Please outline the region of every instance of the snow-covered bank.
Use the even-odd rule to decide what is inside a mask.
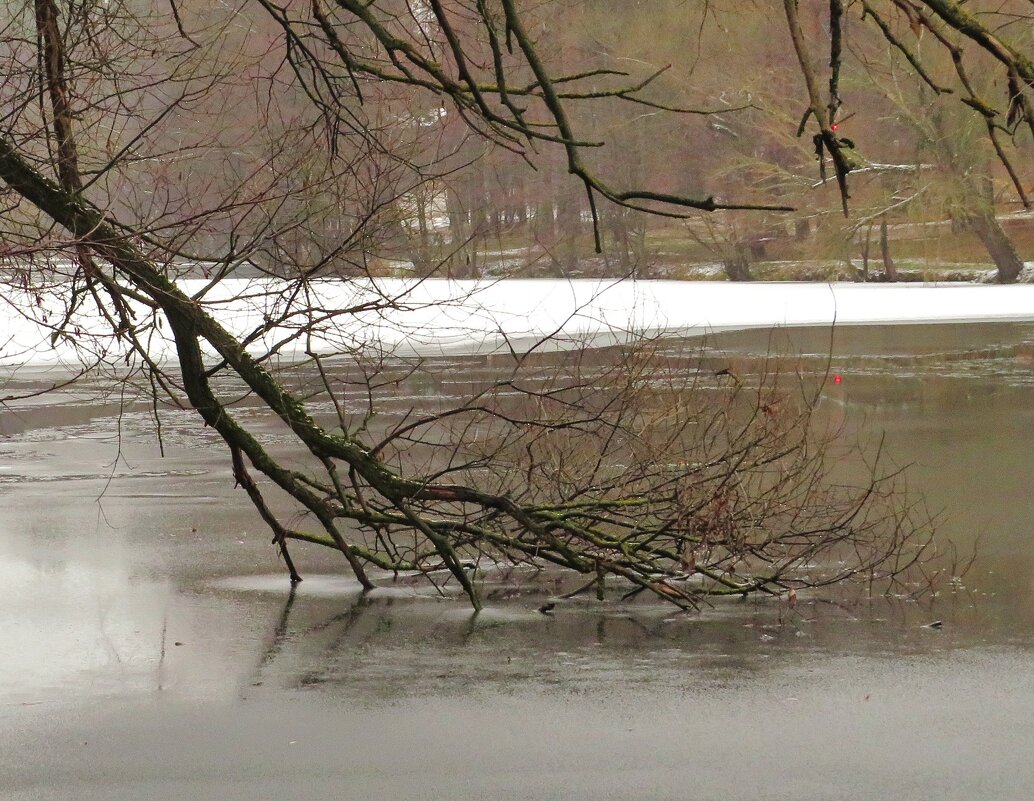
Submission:
[[[293,293],[288,283],[269,280],[229,279],[210,289],[203,297],[214,315],[232,331],[243,336],[260,329],[267,321],[279,321],[250,346],[257,353],[276,347],[283,356],[294,357],[310,350],[323,353],[372,349],[403,354],[484,353],[526,348],[546,336],[556,341],[550,347],[569,347],[576,343],[609,344],[642,334],[692,336],[721,331],[788,326],[865,325],[1034,321],[1034,285],[756,283],[574,280],[506,280],[491,282],[431,280],[420,283],[396,279],[357,282],[315,281],[304,294]],[[82,356],[78,349],[106,331],[104,323],[94,317],[78,321],[78,334],[53,341],[50,326],[62,319],[59,308],[47,300],[8,291],[0,308],[0,361],[2,365],[77,363]],[[148,338],[154,358],[170,357],[171,345],[161,324]],[[180,284],[190,294],[204,290],[206,282],[188,279]],[[306,323],[314,320],[312,336],[300,335]]]

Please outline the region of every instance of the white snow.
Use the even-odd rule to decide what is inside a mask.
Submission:
[[[323,280],[311,283],[306,293],[294,295],[286,281],[229,279],[209,289],[203,299],[215,316],[231,331],[242,336],[262,326],[265,318],[281,321],[250,346],[256,354],[274,348],[289,359],[310,350],[325,353],[371,349],[402,354],[483,353],[527,349],[548,338],[542,347],[556,348],[615,343],[643,334],[692,336],[727,330],[791,326],[866,325],[1034,321],[1034,285],[671,282],[667,281],[528,280],[468,281],[384,279],[359,281]],[[100,348],[107,348],[109,359],[122,348],[106,332],[106,324],[95,316],[75,320],[80,332],[51,343],[52,326],[62,318],[57,298],[8,289],[0,304],[0,365],[51,364],[76,365]],[[149,336],[148,348],[156,360],[173,356],[164,321]],[[206,281],[185,279],[180,286],[191,295],[206,289]],[[315,319],[313,335],[301,334],[310,317]],[[377,308],[347,311],[371,303]]]

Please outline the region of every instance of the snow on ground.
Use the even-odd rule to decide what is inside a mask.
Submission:
[[[493,282],[386,279],[359,281],[324,280],[311,283],[305,293],[292,292],[291,284],[267,279],[227,279],[211,288],[202,280],[183,280],[180,285],[190,295],[207,289],[203,299],[213,314],[237,335],[247,335],[272,320],[277,322],[249,347],[256,354],[276,347],[284,357],[295,358],[308,350],[325,353],[371,349],[402,354],[485,353],[527,349],[546,337],[552,341],[546,347],[571,347],[582,342],[602,346],[643,334],[692,336],[727,330],[796,326],[956,323],[999,321],[1034,321],[1034,285],[789,283],[562,280],[502,280]],[[0,364],[9,368],[28,364],[75,365],[102,346],[117,354],[119,346],[104,335],[105,324],[94,316],[77,320],[52,344],[52,327],[62,319],[57,300],[11,290],[0,301]],[[148,347],[156,359],[171,357],[172,349],[163,320],[149,335]],[[316,332],[306,337],[302,332],[311,320]]]

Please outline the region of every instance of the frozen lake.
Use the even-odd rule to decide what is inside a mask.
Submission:
[[[690,617],[656,605],[570,601],[549,618],[534,612],[545,590],[534,582],[492,597],[487,612],[475,619],[464,604],[403,585],[362,598],[333,557],[295,547],[305,580],[292,597],[262,524],[234,488],[224,453],[188,412],[165,416],[167,458],[159,458],[145,407],[122,410],[102,382],[85,383],[53,402],[34,401],[0,411],[0,795],[5,799],[332,799],[670,799],[845,798],[1028,799],[1033,782],[1034,716],[1034,502],[1030,434],[1034,427],[1034,325],[840,327],[833,336],[833,368],[843,381],[827,388],[821,410],[867,438],[886,430],[889,451],[942,515],[940,529],[966,555],[979,539],[978,559],[959,590],[924,604],[882,599],[860,605],[834,596],[802,598],[795,612],[773,602],[722,603]],[[771,346],[767,331],[727,334],[714,345],[744,366]],[[793,349],[813,354],[804,369],[825,370],[830,330],[803,327],[790,334]],[[451,356],[447,371],[491,370],[486,358]],[[15,376],[20,390],[38,380],[31,371]]]

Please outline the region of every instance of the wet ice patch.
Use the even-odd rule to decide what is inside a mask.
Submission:
[[[292,588],[287,573],[270,574],[243,576],[234,576],[213,580],[209,585],[215,588],[243,592],[272,593],[281,594],[287,593]],[[296,585],[296,593],[300,595],[325,596],[345,596],[357,594],[362,591],[361,585],[352,576],[326,575],[307,575],[300,584]]]
[[[462,590],[453,587],[451,583],[440,586],[440,591],[428,583],[416,584],[395,583],[392,579],[375,579],[376,588],[365,592],[367,598],[378,600],[385,599],[438,599],[444,597],[452,598],[462,595]],[[295,586],[296,596],[323,597],[348,597],[363,594],[363,587],[352,575],[303,574],[303,580]],[[209,586],[218,590],[248,593],[267,593],[283,595],[292,590],[287,573],[257,575],[224,577],[209,582]]]

